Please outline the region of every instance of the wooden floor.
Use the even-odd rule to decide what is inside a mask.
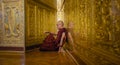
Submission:
[[[65,53],[51,52],[41,52],[37,51],[33,51],[31,52],[27,52],[26,55],[26,65],[77,65],[75,63],[68,54],[64,52]]]
[[[25,61],[24,57],[25,59],[24,54],[25,53],[15,52],[0,52],[0,65],[24,65]]]
[[[67,53],[63,52],[64,53],[52,52],[41,52],[38,50],[32,50],[34,51],[26,52],[26,54],[22,53],[12,52],[0,52],[0,65],[77,65],[75,63]]]

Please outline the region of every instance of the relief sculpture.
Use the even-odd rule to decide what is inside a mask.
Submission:
[[[19,21],[20,17],[19,13],[18,8],[14,7],[5,7],[4,17],[5,15],[4,20],[5,35],[8,37],[15,36],[15,37],[19,36],[20,29],[19,25],[20,27],[20,22],[19,24],[20,20]]]
[[[24,43],[24,8],[23,4],[24,6],[24,1],[22,0],[3,0],[1,1],[2,13],[2,25],[3,39],[3,44],[2,42],[1,46],[16,46],[23,47]]]

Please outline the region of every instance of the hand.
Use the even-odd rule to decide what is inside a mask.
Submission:
[[[51,33],[46,31],[43,33],[47,33],[45,34],[49,33]]]
[[[59,47],[59,52],[58,50],[59,54],[61,52],[65,52],[63,48],[61,47]]]

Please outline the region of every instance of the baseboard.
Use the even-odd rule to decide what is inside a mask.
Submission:
[[[24,51],[24,47],[0,47],[0,51]]]

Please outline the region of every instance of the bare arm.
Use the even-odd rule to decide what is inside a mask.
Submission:
[[[60,43],[59,52],[61,52],[63,43],[63,41],[65,37],[65,33],[62,33],[62,35]]]
[[[57,35],[57,34],[49,32],[43,32],[46,34],[50,34]]]

